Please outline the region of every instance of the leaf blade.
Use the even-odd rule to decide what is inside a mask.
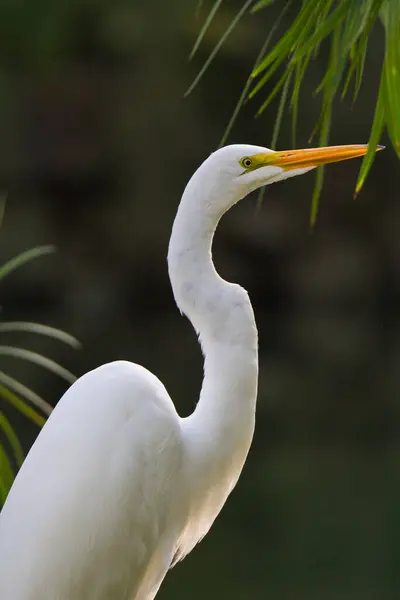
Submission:
[[[357,180],[355,190],[355,197],[359,194],[364,184],[375,157],[376,151],[376,146],[378,145],[385,123],[385,101],[384,97],[385,93],[385,74],[382,70],[381,80],[380,82],[378,96],[375,109],[375,113],[368,143],[368,150],[362,161]]]
[[[193,58],[197,51],[208,29],[223,1],[224,0],[216,0],[209,13],[204,24],[201,29],[197,37],[189,56],[189,62]],[[201,6],[200,2],[197,7],[197,13],[199,13]]]
[[[231,22],[222,36],[207,59],[190,86],[189,87],[184,94],[184,98],[185,97],[189,96],[192,91],[193,91],[200,81],[222,46],[227,38],[236,26],[245,13],[253,2],[253,0],[246,0],[242,7]]]
[[[51,405],[47,402],[40,396],[32,390],[14,378],[8,375],[4,372],[0,370],[0,383],[3,383],[6,387],[14,392],[20,396],[22,396],[37,408],[49,417],[53,409]]]
[[[75,337],[60,329],[34,322],[14,321],[8,321],[6,322],[0,322],[0,332],[19,332],[34,333],[55,339],[64,343],[75,349],[81,349],[81,344]]]
[[[0,411],[0,428],[3,432],[7,440],[14,455],[15,461],[18,468],[22,465],[24,458],[24,453],[20,442],[15,432],[10,423],[2,411]]]
[[[28,262],[42,256],[53,253],[57,250],[54,245],[45,245],[43,246],[38,246],[29,250],[22,252],[8,261],[0,267],[0,280],[7,276],[12,272],[18,268],[22,266]]]
[[[0,386],[0,396],[12,406],[27,418],[37,425],[37,426],[41,427],[46,423],[46,419],[35,410],[24,402],[14,393],[1,383]]]
[[[14,471],[10,461],[1,443],[0,444],[0,504],[4,505],[9,491],[12,485],[14,478]]]
[[[71,384],[75,382],[76,378],[71,372],[61,366],[53,360],[43,356],[41,354],[22,348],[5,345],[0,345],[0,355],[5,355],[26,360],[49,370]]]

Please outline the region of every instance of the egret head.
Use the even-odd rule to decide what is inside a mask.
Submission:
[[[274,151],[264,147],[238,144],[223,147],[211,154],[198,171],[204,193],[204,185],[208,186],[209,197],[213,197],[213,202],[208,205],[218,212],[223,213],[239,200],[252,191],[263,186],[305,173],[320,165],[336,162],[366,155],[368,145],[360,145],[335,146],[320,148],[312,148],[284,151]],[[377,150],[384,148],[378,145]]]

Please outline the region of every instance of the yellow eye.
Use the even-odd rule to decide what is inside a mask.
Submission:
[[[252,165],[252,161],[249,157],[245,157],[240,160],[240,162],[241,166],[246,169],[249,169]]]

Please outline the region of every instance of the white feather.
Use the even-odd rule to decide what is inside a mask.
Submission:
[[[205,375],[198,405],[191,417],[180,419],[162,383],[144,368],[127,362],[113,362],[84,375],[63,396],[29,453],[15,481],[0,517],[0,600],[152,600],[173,560],[181,558],[206,534],[238,479],[251,443],[254,428],[258,370],[257,332],[252,309],[245,289],[222,280],[215,271],[211,256],[212,239],[220,216],[251,190],[284,175],[279,167],[265,167],[244,175],[238,160],[244,156],[269,151],[255,146],[236,145],[224,148],[211,155],[193,176],[184,193],[173,228],[168,255],[169,273],[177,305],[188,317],[199,334],[205,360]]]

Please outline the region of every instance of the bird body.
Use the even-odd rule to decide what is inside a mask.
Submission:
[[[179,418],[163,385],[147,370],[130,362],[119,361],[102,366],[79,379],[67,392],[58,404],[22,466],[0,519],[0,597],[15,600],[106,600],[115,598],[119,600],[147,600],[153,597],[174,556],[178,533],[182,528],[186,511],[185,498],[177,498],[174,490],[182,465],[182,448]],[[132,395],[128,397],[125,390],[132,388]]]
[[[238,479],[253,438],[258,374],[257,331],[250,301],[245,290],[220,278],[213,265],[211,251],[214,232],[222,215],[250,191],[265,184],[307,171],[320,161],[329,162],[358,155],[365,154],[366,147],[354,146],[352,156],[320,149],[311,156],[308,150],[279,153],[255,146],[235,145],[221,149],[210,156],[196,172],[186,187],[175,219],[168,252],[169,273],[176,303],[191,321],[199,337],[205,359],[203,383],[198,404],[190,417],[180,418],[162,382],[142,367],[124,360],[106,364],[84,375],[63,396],[36,440],[16,478],[0,516],[0,598],[6,600],[153,600],[170,566],[185,556],[208,531]]]

